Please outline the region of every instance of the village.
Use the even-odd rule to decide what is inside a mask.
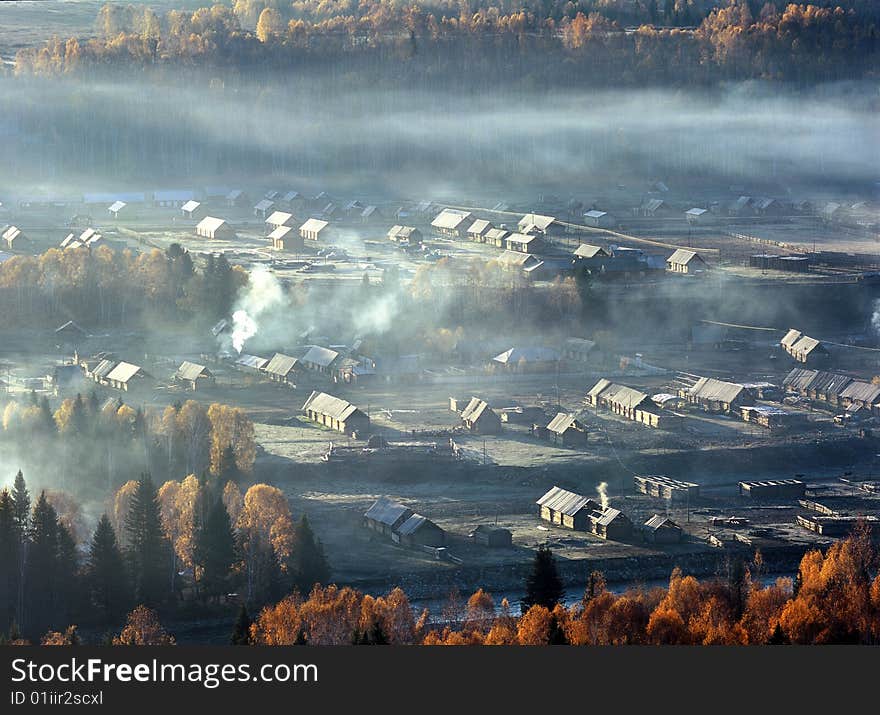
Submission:
[[[878,300],[877,208],[866,201],[748,196],[738,190],[671,189],[659,180],[632,192],[623,186],[592,198],[411,201],[235,187],[3,198],[0,262],[53,249],[91,254],[103,246],[139,253],[178,245],[198,265],[216,254],[248,272],[266,270],[287,290],[302,284],[328,290],[329,301],[350,302],[360,286],[412,281],[428,267],[444,267],[432,280],[453,292],[473,265],[487,265],[518,291],[555,291],[567,279],[612,304],[603,329],[505,332],[446,350],[390,351],[373,335],[340,322],[268,338],[256,330],[237,345],[238,318],[231,314],[197,335],[177,330],[108,330],[72,316],[61,325],[9,333],[0,350],[6,398],[29,393],[60,398],[91,392],[136,407],[163,407],[193,398],[242,406],[254,422],[258,448],[255,476],[284,490],[294,510],[310,514],[338,580],[376,591],[397,583],[426,598],[453,584],[513,589],[538,545],[551,544],[565,578],[575,583],[599,563],[610,581],[639,582],[665,577],[675,564],[711,575],[733,554],[761,554],[768,573],[790,574],[805,551],[847,535],[858,521],[880,525],[877,425],[880,410],[880,348],[873,302]],[[651,305],[661,306],[672,327],[652,329]],[[771,287],[779,297],[770,305],[763,297]]]

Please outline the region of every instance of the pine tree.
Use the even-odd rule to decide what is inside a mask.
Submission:
[[[294,531],[294,542],[289,566],[294,585],[302,594],[308,594],[316,583],[326,583],[330,576],[330,570],[320,541],[316,539],[306,515],[304,515]]]
[[[242,604],[238,614],[230,641],[231,645],[251,645],[250,629],[252,622],[247,610],[246,606]]]
[[[58,522],[55,510],[48,502],[45,492],[41,492],[33,510],[26,568],[26,599],[28,610],[26,632],[44,633],[52,623],[52,619],[56,616],[55,607],[59,599],[59,589],[64,586],[58,582],[59,560]]]
[[[24,543],[28,532],[31,503],[30,496],[21,470],[19,470],[15,477],[12,494],[13,504],[13,517],[16,530],[20,543]]]
[[[19,574],[19,554],[20,544],[14,519],[14,505],[12,497],[8,489],[3,489],[0,493],[0,632],[5,632],[15,617],[17,601]]]
[[[54,433],[58,429],[54,418],[48,398],[44,395],[39,404],[40,412],[39,427],[40,431],[47,435]]]
[[[200,585],[206,595],[216,596],[222,593],[228,581],[230,570],[235,560],[235,538],[228,512],[221,499],[216,499],[200,527],[196,532],[196,541],[194,549],[194,558],[196,563],[202,570]]]
[[[127,554],[135,599],[139,604],[156,605],[164,601],[173,589],[168,576],[168,569],[171,550],[162,530],[160,512],[156,489],[149,474],[144,474],[139,481],[136,491],[132,497],[129,512],[126,516],[124,529],[129,546]]]
[[[55,615],[59,619],[58,626],[65,622],[69,622],[72,615],[80,605],[82,595],[79,568],[79,560],[75,540],[71,532],[62,521],[57,521],[58,557],[57,561],[58,565],[56,576],[57,589],[55,596]]]
[[[539,605],[551,610],[558,604],[563,594],[563,587],[557,571],[555,560],[551,550],[545,545],[541,545],[537,550],[534,558],[532,570],[526,581],[526,594],[522,601],[522,608],[523,614],[534,605]]]
[[[86,570],[86,577],[91,604],[100,612],[103,619],[113,621],[125,614],[130,607],[129,589],[123,556],[118,544],[115,532],[108,517],[105,513],[99,521],[92,539]]]

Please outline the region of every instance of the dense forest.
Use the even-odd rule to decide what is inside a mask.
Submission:
[[[22,635],[31,638],[74,621],[100,635],[120,623],[125,613],[139,604],[174,616],[197,611],[223,613],[226,594],[240,589],[241,599],[255,609],[290,592],[308,593],[314,583],[327,581],[330,573],[322,548],[304,515],[295,523],[286,497],[277,487],[255,483],[243,494],[235,482],[211,472],[168,481],[157,487],[148,473],[124,483],[108,501],[90,539],[85,531],[81,504],[66,491],[42,491],[33,501],[23,474],[17,473],[12,489],[0,490],[0,618],[5,640],[15,641]]]
[[[250,84],[262,81],[254,75],[258,67],[263,78],[285,73],[330,74],[334,81],[356,86],[366,78],[393,85],[412,81],[428,86],[450,81],[479,88],[501,80],[523,87],[632,86],[714,84],[728,80],[765,79],[805,83],[876,76],[878,53],[878,15],[875,3],[856,0],[830,5],[731,0],[721,6],[693,0],[638,0],[623,3],[612,0],[548,0],[538,3],[449,1],[422,5],[375,0],[359,2],[237,0],[232,6],[216,5],[193,12],[171,11],[161,17],[148,8],[107,5],[99,13],[96,39],[55,38],[42,47],[19,51],[14,72],[24,75],[102,75],[138,69],[167,69],[177,74],[193,67],[223,71],[218,83],[234,82],[237,75]]]

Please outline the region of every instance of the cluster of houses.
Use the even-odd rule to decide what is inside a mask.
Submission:
[[[116,360],[114,356],[100,354],[89,360],[83,360],[80,364],[86,377],[97,384],[110,387],[124,391],[128,391],[133,388],[136,383],[151,376],[141,366],[128,362]]]
[[[871,382],[856,379],[843,374],[813,369],[793,368],[783,380],[783,387],[786,392],[818,403],[822,403],[834,409],[843,409],[847,418],[880,416],[880,386]]]
[[[398,544],[405,546],[438,548],[444,545],[446,538],[444,530],[433,522],[400,503],[384,497],[379,497],[363,515],[363,527]]]
[[[588,392],[585,400],[587,405],[597,409],[602,408],[608,410],[617,415],[650,427],[661,427],[661,417],[655,404],[648,394],[632,388],[612,382],[603,378],[598,381]]]
[[[621,511],[607,504],[603,505],[592,499],[560,487],[554,486],[537,501],[539,517],[550,524],[568,529],[590,533],[600,538],[617,541],[631,541],[636,532],[632,521]],[[643,539],[651,543],[663,544],[680,542],[682,537],[682,529],[673,521],[667,517],[655,514],[642,525],[640,529]]]
[[[232,362],[233,367],[244,372],[256,373],[280,384],[295,386],[300,379],[341,384],[353,384],[361,382],[382,380],[387,382],[396,381],[405,382],[417,380],[421,373],[419,355],[406,355],[395,358],[373,358],[357,353],[360,343],[356,342],[353,347],[312,345],[296,356],[277,352],[270,358],[244,353],[237,355]]]

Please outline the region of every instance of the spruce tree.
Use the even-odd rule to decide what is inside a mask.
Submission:
[[[123,616],[130,608],[130,595],[124,560],[111,522],[105,513],[98,523],[92,539],[86,569],[86,580],[91,603],[99,612],[104,621],[115,621]]]
[[[558,604],[563,595],[563,587],[557,571],[555,560],[551,550],[545,545],[541,545],[536,552],[532,569],[526,581],[526,594],[522,601],[522,610],[524,614],[532,605],[539,605],[551,610]]]
[[[56,607],[60,597],[60,588],[64,587],[58,582],[59,572],[59,542],[57,514],[46,498],[45,492],[41,492],[33,510],[31,522],[26,571],[27,632],[44,633],[57,616]]]
[[[306,515],[303,515],[294,532],[294,542],[289,564],[291,575],[295,586],[303,595],[307,595],[316,583],[326,583],[330,576],[330,570],[320,542],[315,536]]]
[[[8,489],[3,489],[0,493],[0,633],[5,632],[15,617],[17,601],[19,573],[19,555],[20,543],[14,520],[14,506],[12,497]]]
[[[171,551],[162,529],[159,504],[156,489],[149,474],[144,474],[139,481],[137,488],[132,497],[124,528],[128,545],[127,554],[135,599],[138,603],[150,606],[160,605],[172,592],[172,585],[168,575],[169,562]]]
[[[20,469],[15,477],[12,494],[13,504],[13,515],[15,527],[20,543],[24,543],[28,532],[31,503],[30,496],[22,473]]]
[[[235,560],[235,539],[229,514],[221,499],[216,499],[196,533],[196,539],[194,549],[194,558],[196,563],[202,570],[200,585],[206,596],[217,596],[223,593],[228,580],[230,570]]]
[[[250,629],[252,622],[245,605],[246,604],[242,604],[239,611],[230,640],[231,645],[251,645]]]
[[[82,594],[79,567],[79,558],[74,537],[65,524],[59,520],[57,526],[58,554],[56,580],[57,586],[55,602],[55,610],[59,621],[58,625],[68,622],[81,604],[81,598]]]

